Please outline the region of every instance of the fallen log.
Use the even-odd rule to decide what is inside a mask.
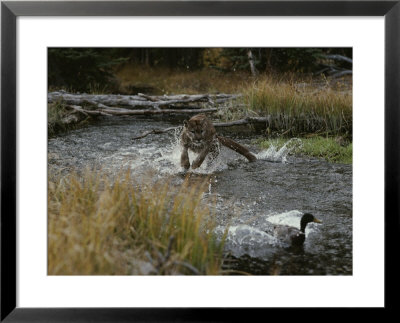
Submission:
[[[173,109],[151,110],[134,110],[119,108],[106,108],[93,110],[85,109],[83,107],[75,105],[69,105],[66,107],[73,109],[78,112],[88,115],[95,116],[104,115],[108,116],[117,115],[145,115],[168,114],[178,114],[182,113],[189,114],[196,114],[203,113],[216,112],[217,110],[216,108],[198,109]]]
[[[210,96],[209,94],[188,95],[184,94],[180,95],[173,95],[169,96],[165,95],[161,96],[152,96],[139,93],[138,96],[146,99],[147,100],[154,102],[159,102],[159,101],[163,102],[174,101],[183,101],[183,103],[192,102],[198,102],[203,101],[205,102],[209,100]]]
[[[213,105],[225,102],[225,101],[238,98],[241,95],[235,94],[215,94],[185,95],[157,96],[151,96],[143,94],[135,95],[127,95],[103,94],[99,95],[95,94],[73,94],[62,91],[57,92],[52,92],[48,93],[48,102],[50,103],[60,101],[64,101],[66,104],[78,106],[86,106],[84,105],[100,107],[122,107],[134,109],[139,109],[148,108],[156,110],[174,105],[186,104],[186,105],[197,102],[207,102]]]
[[[154,102],[158,101],[177,100],[190,100],[194,102],[204,100],[202,101],[206,101],[210,98],[219,99],[223,99],[227,100],[231,99],[235,99],[242,96],[241,94],[200,94],[190,95],[184,94],[178,95],[174,95],[166,96],[168,95],[158,96],[153,96],[140,93],[138,93],[138,96]]]
[[[168,114],[181,114],[179,113],[195,114],[204,113],[215,112],[218,110],[215,108],[210,108],[206,109],[172,109],[150,110],[139,110],[117,109],[103,109],[100,111],[107,113],[111,115],[147,115]]]
[[[80,106],[85,105],[93,105],[102,104],[106,106],[113,106],[137,108],[142,108],[146,107],[151,108],[155,108],[158,106],[156,103],[149,101],[144,98],[137,96],[113,95],[102,95],[80,94],[73,94],[61,92],[52,92],[48,94],[48,103],[56,102],[61,100],[67,104]]]

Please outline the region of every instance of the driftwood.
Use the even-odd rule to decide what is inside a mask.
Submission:
[[[236,94],[208,94],[186,95],[155,96],[143,94],[133,95],[97,94],[73,94],[62,91],[48,93],[48,103],[62,102],[69,111],[68,115],[61,121],[67,124],[80,122],[79,120],[91,117],[106,116],[127,116],[150,115],[187,114],[211,113],[217,111],[218,105],[227,101],[236,99],[242,95]]]
[[[149,110],[133,110],[121,108],[108,108],[92,110],[85,109],[80,106],[72,105],[68,105],[67,108],[70,108],[89,116],[99,116],[101,115],[106,116],[110,116],[114,115],[118,116],[127,115],[147,115],[170,114],[181,114],[179,113],[193,114],[213,112],[217,111],[217,108],[195,109],[171,109]]]
[[[72,105],[67,106],[67,108],[69,108],[81,113],[87,116],[97,116],[101,115],[105,116],[109,116],[112,114],[109,114],[103,111],[99,110],[88,110],[84,109],[80,106]]]
[[[352,70],[342,70],[344,71],[339,71],[331,75],[333,78],[337,78],[347,75],[352,75]]]
[[[324,57],[328,59],[336,60],[340,61],[344,61],[351,64],[353,63],[353,60],[352,59],[342,55],[332,54],[334,55],[325,55]]]
[[[337,78],[346,75],[352,75],[352,70],[348,69],[340,68],[333,65],[320,64],[325,67],[314,74],[316,75],[320,75],[318,74],[326,73],[334,78]]]
[[[59,101],[62,101],[70,105],[76,105],[80,106],[85,105],[93,105],[102,104],[106,106],[110,106],[139,107],[150,107],[153,105],[144,98],[137,96],[111,95],[113,94],[104,95],[84,94],[72,94],[61,91],[59,92],[52,92],[48,93],[48,102],[51,103]]]
[[[352,75],[352,71],[351,69],[339,67],[335,65],[329,64],[320,64],[323,68],[314,74],[316,75],[323,74],[321,73],[326,73],[331,76],[331,77],[336,78],[347,75]],[[332,55],[325,55],[324,58],[329,59],[335,61],[340,61],[345,62],[351,65],[353,64],[353,60],[351,58],[341,55],[334,54]]]
[[[110,107],[116,107],[128,109],[150,109],[157,110],[168,107],[172,107],[177,110],[181,104],[186,105],[193,103],[205,102],[212,105],[222,103],[239,97],[241,95],[235,94],[220,94],[182,95],[160,96],[151,96],[143,94],[133,95],[125,95],[103,94],[99,95],[93,94],[73,94],[62,91],[57,92],[52,92],[48,93],[48,102],[50,103],[62,101],[69,105],[78,106],[91,106],[102,109],[106,109]]]

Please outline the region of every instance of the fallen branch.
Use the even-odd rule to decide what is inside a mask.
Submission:
[[[134,137],[130,140],[134,140],[143,138],[151,134],[159,134],[164,133],[169,131],[178,129],[178,127],[168,127],[170,128],[162,129],[155,129],[145,132],[141,135],[136,137]]]
[[[352,70],[342,70],[344,71],[340,71],[331,75],[333,78],[337,78],[341,77],[345,75],[352,75]]]
[[[254,123],[265,123],[270,119],[267,117],[247,117],[247,118],[234,121],[230,122],[220,123],[215,123],[213,124],[215,128],[222,127],[228,127],[242,125]],[[151,134],[161,134],[169,131],[178,129],[180,127],[169,127],[171,128],[161,129],[155,129],[144,132],[142,135],[135,137],[132,138],[132,140],[140,139],[145,137]]]
[[[241,94],[200,94],[190,95],[184,94],[178,95],[174,95],[166,96],[168,95],[158,96],[152,96],[140,93],[139,92],[138,96],[154,102],[158,101],[177,100],[190,100],[194,102],[203,100],[204,101],[208,101],[209,98],[218,99],[224,99],[226,100],[231,99],[235,99],[241,96]]]
[[[215,112],[218,110],[215,108],[209,108],[207,109],[172,109],[150,110],[139,110],[117,109],[105,109],[99,110],[99,111],[112,115],[148,115],[169,114],[179,114],[183,113],[188,114],[195,114],[204,113]]]
[[[141,97],[145,98],[147,100],[152,101],[154,102],[158,100],[153,96],[154,97],[147,95],[146,95],[142,93],[138,93],[138,96]]]
[[[178,265],[186,268],[190,270],[193,274],[197,275],[201,275],[200,274],[199,270],[192,265],[186,262],[180,261],[173,261],[174,265]]]
[[[334,55],[327,55],[324,57],[330,59],[335,60],[344,61],[351,64],[353,63],[353,60],[352,59],[342,55],[332,54]]]
[[[111,116],[111,114],[109,114],[103,111],[99,110],[88,110],[84,109],[80,106],[72,105],[68,105],[67,108],[70,108],[87,116],[101,116],[99,115],[106,116]]]
[[[221,123],[216,123],[215,122],[214,127],[226,127],[242,125],[254,123],[265,123],[269,120],[268,119],[267,117],[248,117],[244,119],[241,119],[229,122]]]

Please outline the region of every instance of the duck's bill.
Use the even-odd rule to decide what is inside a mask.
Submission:
[[[322,223],[322,221],[315,218],[314,218],[313,222],[318,223]]]

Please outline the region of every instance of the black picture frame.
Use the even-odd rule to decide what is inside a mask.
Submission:
[[[16,136],[17,132],[16,117],[16,20],[18,16],[385,16],[385,176],[385,310],[396,309],[395,296],[391,296],[390,289],[398,286],[398,274],[392,274],[397,268],[398,251],[394,247],[398,245],[399,221],[399,180],[400,150],[399,142],[400,108],[400,0],[394,1],[121,1],[59,2],[5,1],[1,3],[1,287],[1,322],[93,322],[147,322],[226,321],[231,322],[240,320],[243,313],[251,320],[266,314],[264,309],[216,308],[212,309],[180,308],[39,308],[16,308],[17,293],[16,288],[16,184]]]

